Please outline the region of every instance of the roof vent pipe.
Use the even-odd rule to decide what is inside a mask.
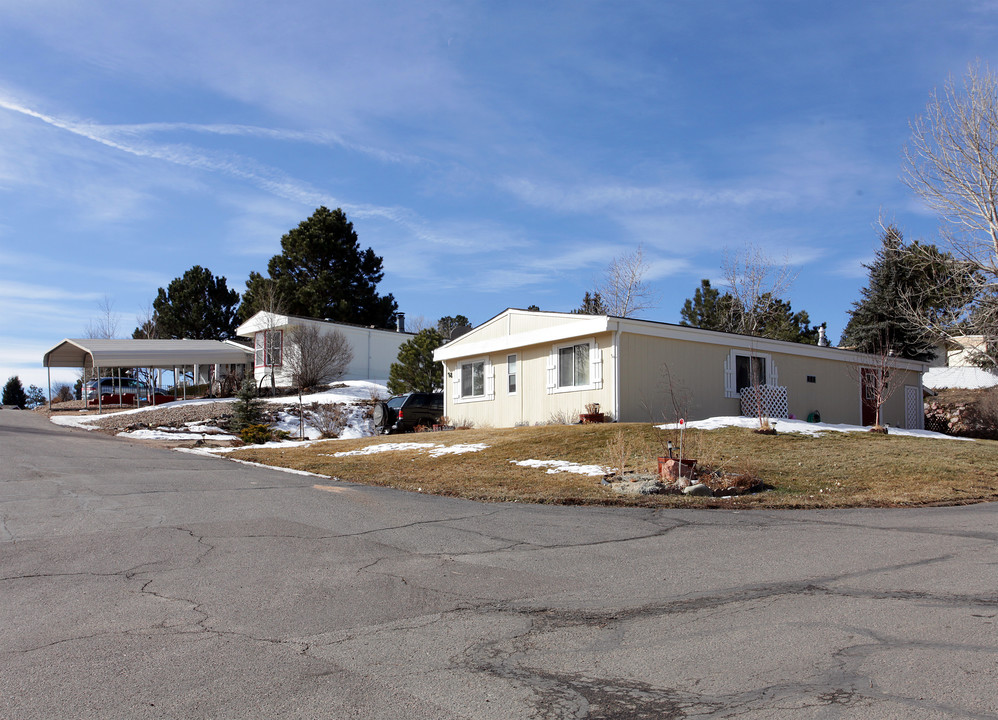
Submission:
[[[396,315],[396,328],[397,332],[401,333],[405,333],[405,314],[399,311]]]

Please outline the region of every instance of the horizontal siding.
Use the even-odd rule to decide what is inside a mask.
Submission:
[[[456,401],[453,396],[453,373],[462,361],[449,361],[445,363],[445,413],[452,423],[465,423],[480,427],[512,427],[523,424],[533,425],[552,421],[559,417],[577,422],[579,414],[585,412],[585,405],[594,402],[599,403],[602,411],[612,413],[614,405],[613,382],[612,333],[605,333],[595,337],[601,355],[603,370],[603,388],[599,389],[551,393],[547,391],[548,360],[553,344],[537,345],[516,350],[518,364],[517,393],[509,394],[507,387],[507,352],[485,356],[495,369],[495,397],[491,400]]]
[[[675,421],[678,412],[693,420],[716,416],[741,414],[739,399],[725,397],[725,364],[732,347],[668,339],[625,333],[621,340],[621,419],[627,421]],[[823,422],[859,424],[862,416],[858,365],[846,362],[769,352],[778,374],[776,384],[787,388],[790,415],[805,420],[811,412],[819,411]],[[918,372],[898,370],[895,381],[899,388],[885,406],[885,420],[896,426],[905,424],[904,385],[920,385]],[[807,382],[808,376],[814,376],[814,383]]]
[[[399,348],[413,336],[408,334],[350,326],[337,326],[317,321],[315,325],[323,334],[338,331],[346,337],[353,353],[352,359],[345,374],[340,380],[372,380],[387,382],[391,364],[397,360]],[[291,380],[283,365],[276,368],[276,383],[281,386],[291,386]],[[269,368],[257,367],[254,375],[259,383],[262,378],[267,377],[265,384],[269,385]],[[289,332],[293,325],[272,328],[284,330],[284,341],[287,346],[289,342]]]

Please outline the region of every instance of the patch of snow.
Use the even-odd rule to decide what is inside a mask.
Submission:
[[[548,468],[546,474],[571,473],[590,476],[600,476],[605,475],[609,472],[606,468],[596,465],[584,465],[566,461],[554,460],[536,460],[530,459],[518,461],[510,459],[510,463],[525,467]]]
[[[998,386],[998,375],[980,368],[972,367],[933,367],[923,374],[923,386],[933,389],[949,388],[956,389],[980,389]]]
[[[477,452],[486,449],[488,445],[481,443],[457,444],[448,446],[442,444],[432,443],[399,442],[397,443],[384,443],[350,451],[342,451],[325,455],[331,457],[338,457],[362,455],[370,455],[385,452],[408,451],[428,451],[430,457],[439,457],[445,455]]]
[[[58,425],[78,428],[88,430],[97,430],[98,428],[89,424],[89,422],[107,416],[89,415],[54,415],[50,417],[51,422]]]
[[[159,440],[169,440],[173,441],[186,440],[198,440],[203,439],[206,435],[210,435],[213,439],[222,440],[234,440],[239,438],[234,435],[218,432],[212,433],[190,432],[178,432],[161,429],[138,429],[133,431],[125,431],[117,433],[118,436],[136,439]]]
[[[772,420],[778,433],[795,433],[813,436],[819,436],[826,432],[869,432],[869,427],[841,424],[819,423],[811,423],[801,420],[778,419]],[[685,422],[687,429],[711,430],[726,427],[740,427],[755,429],[759,426],[758,418],[741,416],[723,416],[696,421]],[[898,436],[908,436],[929,438],[972,441],[972,439],[955,437],[932,431],[891,427],[888,434]],[[655,426],[660,429],[678,430],[678,423]]]

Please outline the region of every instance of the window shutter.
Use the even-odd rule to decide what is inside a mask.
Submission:
[[[734,363],[733,360],[733,355],[729,354],[724,363],[724,383],[725,397],[730,398],[738,398]]]
[[[489,400],[494,399],[495,395],[495,386],[494,377],[495,379],[494,366],[490,363],[485,364],[485,395]]]
[[[776,363],[771,361],[770,364],[769,372],[767,376],[769,380],[768,384],[774,386],[779,386],[778,377],[778,373]]]
[[[461,398],[461,367],[459,363],[453,372],[452,380],[453,382],[453,397],[456,401]]]
[[[603,385],[602,368],[602,354],[595,340],[591,345],[590,360],[590,379],[594,389],[602,389]]]
[[[547,393],[551,394],[557,386],[557,348],[552,348],[547,364]]]

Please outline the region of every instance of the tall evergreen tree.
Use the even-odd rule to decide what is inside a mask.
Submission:
[[[4,405],[9,405],[24,409],[28,402],[28,397],[18,376],[11,376],[8,380],[2,391],[2,397],[0,401]]]
[[[40,407],[46,403],[46,396],[44,390],[38,386],[31,384],[26,392],[26,405],[30,408]]]
[[[763,296],[762,301],[766,309],[765,313],[760,313],[757,329],[757,336],[792,342],[816,345],[819,337],[818,326],[811,327],[807,311],[794,312],[789,302],[778,299],[773,299]]]
[[[427,329],[420,332],[400,347],[396,362],[391,365],[387,389],[393,396],[409,392],[440,392],[443,387],[443,371],[442,364],[433,360],[433,352],[444,343],[444,337],[435,329]]]
[[[739,332],[742,318],[746,311],[737,298],[729,292],[722,293],[711,285],[709,280],[702,278],[700,287],[695,291],[693,298],[686,300],[680,312],[681,325],[732,333]],[[774,297],[769,293],[764,293],[756,299],[754,330],[755,336],[805,344],[818,344],[818,326],[811,327],[807,311],[794,312],[789,302]]]
[[[311,216],[281,238],[282,253],[272,257],[268,264],[268,273],[287,313],[378,327],[392,327],[397,304],[391,294],[380,296],[376,285],[384,278],[382,259],[369,248],[361,250],[356,232],[341,209],[333,211],[321,206]],[[245,320],[263,308],[267,279],[255,272],[250,274],[239,315]]]
[[[708,279],[702,279],[700,286],[695,292],[693,298],[685,301],[680,313],[681,318],[680,325],[689,326],[724,332],[736,332],[739,325],[740,313],[740,307],[735,298],[728,292],[721,294],[719,290],[713,287]]]
[[[586,291],[582,303],[580,307],[571,312],[575,314],[598,315],[605,315],[609,314],[606,306],[600,293]]]
[[[917,242],[906,244],[899,229],[888,225],[884,230],[873,264],[865,265],[869,272],[867,286],[861,290],[861,299],[854,304],[839,344],[867,352],[880,352],[886,349],[899,356],[917,360],[930,360],[934,354],[934,338],[927,333],[924,325],[912,322],[913,310],[927,317],[943,314],[953,303],[960,303],[964,294],[950,270],[954,261],[952,255],[940,251],[932,244],[922,245]]]
[[[154,319],[146,322],[150,326],[137,329],[133,336],[154,326],[156,336],[164,338],[211,339],[222,340],[234,338],[237,325],[235,309],[239,299],[238,291],[228,289],[225,277],[216,277],[208,270],[196,265],[174,280],[164,289],[160,287],[153,305]]]
[[[472,328],[470,320],[465,316],[459,314],[458,316],[446,316],[439,319],[437,323],[437,330],[446,341],[454,338],[463,334]]]

